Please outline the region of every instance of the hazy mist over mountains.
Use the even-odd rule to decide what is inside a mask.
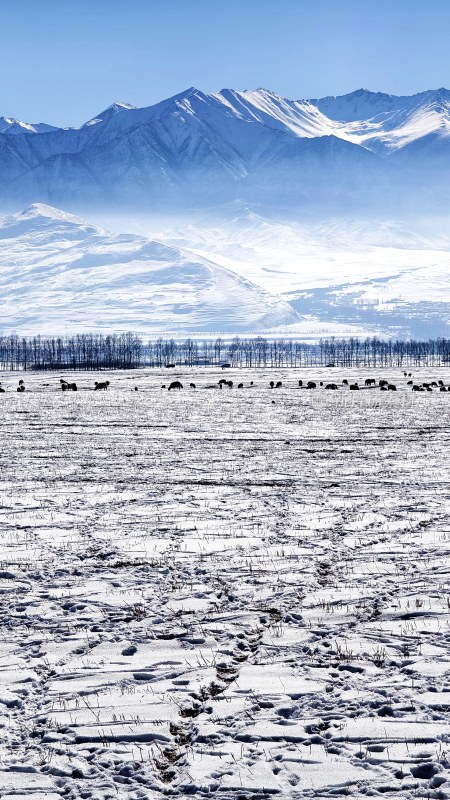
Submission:
[[[400,97],[361,89],[343,96],[291,101],[265,89],[250,91],[223,90],[209,95],[193,88],[145,109],[118,101],[77,128],[63,128],[0,117],[0,209],[5,217],[0,227],[2,297],[0,304],[4,331],[43,332],[69,324],[74,330],[207,331],[278,331],[314,338],[324,335],[385,335],[426,337],[450,334],[450,301],[449,284],[450,242],[447,223],[450,207],[450,91],[443,88]]]

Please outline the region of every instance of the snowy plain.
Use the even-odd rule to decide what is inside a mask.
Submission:
[[[198,369],[65,374],[78,383],[78,393],[60,392],[57,373],[1,375],[0,524],[1,651],[0,656],[1,800],[77,798],[136,800],[169,796],[238,800],[385,796],[397,799],[449,797],[450,626],[449,562],[450,498],[448,471],[449,393],[412,394],[401,371],[312,370],[226,371],[236,387],[219,391],[220,370]],[[299,390],[298,378],[340,382],[345,378],[387,377],[397,384],[398,392]],[[417,372],[416,380],[439,379],[450,385],[450,368]],[[160,387],[178,377],[186,388],[176,393]],[[108,392],[93,392],[94,379],[111,381]],[[24,377],[27,391],[16,394],[17,378]],[[282,389],[269,390],[273,378],[283,381]]]

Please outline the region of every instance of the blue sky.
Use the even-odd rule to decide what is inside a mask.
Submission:
[[[207,92],[227,87],[242,89],[264,86],[290,98],[314,97],[348,92],[361,87],[402,95],[450,84],[450,0],[234,0],[0,0],[0,115],[13,116],[27,121],[78,126],[117,99],[141,106],[149,105],[193,85]]]

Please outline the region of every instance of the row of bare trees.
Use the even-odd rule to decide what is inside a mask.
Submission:
[[[384,340],[374,337],[361,340],[355,337],[347,339],[329,338],[313,344],[289,339],[267,339],[261,336],[248,338],[235,337],[198,340],[190,337],[182,341],[160,337],[146,343],[134,333],[109,335],[92,334],[58,337],[36,336],[32,337],[0,336],[0,370],[76,370],[133,369],[145,366],[164,367],[170,364],[184,366],[219,366],[226,364],[239,368],[270,368],[326,366],[330,364],[343,367],[413,367],[450,365],[450,339],[441,338],[425,341]]]

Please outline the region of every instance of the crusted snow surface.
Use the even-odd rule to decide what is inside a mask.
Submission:
[[[0,477],[0,724],[1,728],[0,797],[32,800],[188,797],[245,800],[385,796],[401,800],[448,797],[450,672],[448,427],[450,410],[448,393],[412,394],[399,369],[378,374],[348,370],[226,371],[235,388],[218,389],[219,369],[177,369],[64,375],[79,384],[77,394],[59,391],[59,373],[23,374],[27,391],[16,394],[18,374],[2,374]],[[368,389],[351,393],[341,381],[385,376],[397,384],[397,393]],[[339,383],[338,392],[300,390],[298,377]],[[415,378],[450,380],[450,369],[424,370]],[[92,392],[94,378],[112,382],[107,392]],[[185,385],[178,393],[160,387],[176,377]],[[282,379],[282,389],[270,390],[268,380]]]
[[[144,333],[152,330],[177,329],[201,331],[220,330],[244,331],[296,322],[300,318],[287,301],[212,261],[140,236],[111,234],[72,215],[43,204],[34,204],[25,210],[0,221],[0,325],[2,332],[59,334],[69,326],[71,331],[135,331]]]

